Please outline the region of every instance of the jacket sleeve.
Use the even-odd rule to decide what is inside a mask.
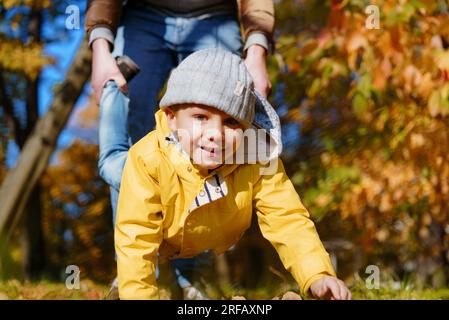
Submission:
[[[274,51],[274,41],[273,37],[275,22],[275,14],[274,5],[272,0],[237,0],[239,15],[243,39],[245,43],[245,50],[252,44],[256,43],[265,46],[260,39],[264,39],[260,36],[262,36],[266,39],[269,53]]]
[[[96,38],[105,38],[111,45],[113,47],[114,40],[120,20],[122,12],[122,0],[89,0],[85,20],[85,30],[89,40],[89,46]]]
[[[274,174],[263,175],[258,172],[255,173],[255,182],[253,186],[253,204],[258,217],[258,221],[262,234],[276,249],[284,266],[292,275],[298,283],[302,294],[307,293],[312,283],[324,275],[336,275],[329,257],[322,243],[316,230],[315,226],[286,173],[281,159],[278,159],[277,168]],[[260,168],[258,165],[253,167]]]
[[[131,147],[124,169],[121,183],[115,229],[115,246],[116,250],[119,293],[120,299],[158,299],[159,295],[156,280],[155,271],[157,260],[157,253],[163,238],[162,215],[162,207],[160,199],[160,190],[157,178],[157,166],[147,166],[142,157],[135,154]]]

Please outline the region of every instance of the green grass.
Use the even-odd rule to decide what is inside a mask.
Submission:
[[[69,299],[92,300],[96,300],[103,299],[108,292],[109,286],[95,283],[87,279],[81,280],[80,289],[69,290],[64,283],[60,283],[45,281],[32,283],[28,282],[23,283],[17,280],[12,280],[0,282],[0,299],[51,300],[65,300]],[[349,287],[355,300],[426,300],[449,299],[449,288],[431,289],[433,288],[421,288],[412,280],[408,280],[400,282],[393,279],[388,279],[380,282],[380,289],[368,289],[363,279],[355,279],[357,280],[347,281]],[[229,299],[235,296],[243,296],[249,299],[259,300],[264,299],[272,299],[275,297],[281,297],[285,292],[290,291],[298,292],[297,287],[293,283],[290,287],[283,283],[279,288],[259,288],[251,290],[239,289],[238,290],[230,288],[224,291],[225,295],[222,299]]]
[[[354,299],[361,300],[359,299],[370,300],[438,300],[442,299],[445,300],[449,299],[449,288],[431,288],[419,283],[413,275],[400,280],[396,277],[390,275],[382,279],[379,283],[379,287],[369,289],[364,280],[356,276],[351,281],[349,285]]]
[[[8,281],[0,282],[0,299],[21,300],[94,300],[103,299],[108,290],[107,286],[97,284],[88,280],[82,280],[80,284],[80,289],[68,289],[64,283],[58,283],[45,281],[32,283],[28,282],[22,283],[17,280],[10,280]]]
[[[382,287],[382,285],[379,289],[353,288],[351,290],[354,299],[357,300],[363,299],[364,300],[442,300],[449,300],[449,288],[445,288],[437,289],[427,288],[421,289],[410,287],[404,287],[402,284],[399,288],[395,287]]]

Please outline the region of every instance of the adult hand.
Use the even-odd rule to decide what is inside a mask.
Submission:
[[[267,68],[266,63],[266,50],[262,46],[256,45],[251,45],[247,50],[247,54],[245,60],[245,64],[249,72],[253,79],[254,83],[255,90],[260,93],[263,97],[267,98],[271,90],[271,84],[269,80]]]
[[[102,93],[105,83],[109,80],[114,80],[117,84],[121,91],[126,92],[128,91],[126,81],[119,69],[109,49],[109,45],[108,41],[102,38],[99,38],[94,41],[92,45],[93,54],[92,61],[92,67],[91,84],[94,90],[96,103],[99,104]]]
[[[313,282],[310,288],[311,293],[316,297],[321,298],[335,300],[351,300],[352,296],[349,290],[344,283],[344,282],[332,276],[325,276]]]

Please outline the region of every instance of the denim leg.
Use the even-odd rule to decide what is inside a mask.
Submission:
[[[177,259],[171,261],[174,268],[177,280],[181,288],[185,288],[191,285],[192,279],[194,279],[196,274],[198,275],[204,272],[213,265],[214,259],[213,251],[206,251],[193,258]]]
[[[116,215],[117,211],[118,201],[119,193],[119,189],[116,189],[110,186],[109,188],[110,192],[110,197],[112,212],[112,216],[113,228],[115,228]]]
[[[167,31],[165,17],[143,8],[131,8],[126,10],[123,21],[124,25],[124,53],[136,62],[140,68],[139,74],[128,84],[130,101],[128,121],[128,131],[133,144],[154,129],[155,123],[154,115],[158,108],[158,96],[170,72],[175,66],[176,58],[165,38]]]
[[[236,17],[232,15],[221,15],[203,19],[192,18],[183,20],[181,24],[182,28],[178,30],[177,37],[177,58],[179,63],[190,54],[196,51],[209,48],[221,48],[233,52],[234,54],[241,55],[243,47],[242,39],[238,22]]]
[[[111,196],[111,202],[113,210],[113,220],[115,223],[115,216],[122,172],[125,164],[130,145],[127,130],[127,119],[129,99],[118,89],[117,84],[113,81],[109,81],[104,88],[100,102],[99,125],[99,157],[98,166],[100,175],[106,183],[110,186]]]
[[[105,102],[100,104],[100,121],[99,128],[100,134],[99,145],[100,149],[99,164],[100,175],[109,185],[113,219],[113,226],[115,221],[121,177],[129,146],[136,142],[152,130],[155,124],[154,114],[156,110],[158,93],[162,89],[164,82],[173,66],[174,56],[165,46],[163,37],[165,32],[164,20],[160,16],[147,14],[143,11],[130,8],[125,13],[120,31],[117,35],[115,53],[129,55],[139,66],[141,71],[133,80],[128,83],[129,97],[122,94],[115,84],[106,87],[103,94]]]

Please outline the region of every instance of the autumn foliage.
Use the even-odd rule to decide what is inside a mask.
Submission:
[[[296,172],[293,179],[308,206],[318,219],[325,217],[344,222],[348,229],[341,237],[350,238],[364,254],[366,264],[381,262],[381,267],[393,266],[395,270],[416,271],[424,278],[432,272],[445,270],[447,276],[449,241],[448,229],[449,165],[449,132],[447,127],[449,110],[449,18],[446,8],[439,6],[437,1],[343,1],[300,1],[283,1],[278,6],[279,17],[278,60],[286,64],[275,76],[275,82],[283,84],[282,90],[288,107],[283,122],[298,124],[300,139],[295,153],[299,161],[291,160],[291,169]],[[368,29],[366,23],[370,17],[364,11],[368,4],[378,5],[380,29]],[[291,23],[295,16],[304,19],[298,25]]]

